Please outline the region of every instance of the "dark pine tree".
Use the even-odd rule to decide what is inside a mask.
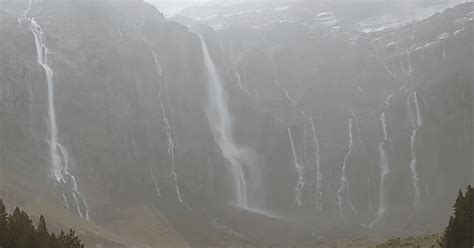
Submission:
[[[458,196],[454,205],[454,214],[450,218],[449,223],[446,229],[443,237],[440,243],[443,248],[469,248],[474,247],[474,232],[473,228],[474,218],[474,189],[470,186],[468,186],[465,195],[463,195],[462,190],[459,191]]]
[[[58,236],[53,233],[49,233],[44,216],[40,216],[36,229],[27,213],[16,207],[14,211],[10,214],[6,213],[6,209],[1,199],[0,200],[0,248],[83,248],[84,246],[79,238],[71,228],[67,234],[62,230]]]
[[[51,237],[48,231],[46,223],[44,216],[41,215],[36,229],[36,235],[38,243],[38,247],[41,248],[48,248],[51,246],[52,240],[51,242]]]
[[[6,208],[2,200],[0,198],[0,247],[6,247],[6,243],[8,231],[7,218],[8,215],[6,211]]]
[[[8,228],[8,235],[6,247],[28,248],[35,247],[36,242],[35,231],[33,224],[26,213],[22,211],[17,207],[7,218]]]

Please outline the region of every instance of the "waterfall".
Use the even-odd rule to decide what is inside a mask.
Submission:
[[[175,187],[175,191],[179,202],[182,202],[181,192],[180,191],[177,173],[176,172],[176,168],[174,152],[175,146],[173,135],[173,127],[169,119],[167,110],[164,105],[167,85],[166,84],[166,80],[163,75],[163,70],[161,64],[155,51],[150,46],[150,50],[152,51],[153,58],[156,71],[159,77],[163,79],[163,83],[160,87],[159,96],[158,96],[161,108],[162,116],[168,144],[168,149],[167,151],[171,161],[170,166],[171,175],[173,179]],[[155,185],[157,185],[157,181],[153,173],[151,173],[152,177],[155,182]],[[161,198],[161,194],[159,192],[158,186],[156,186],[158,194]],[[142,39],[146,42],[144,43],[150,44],[143,38]],[[164,91],[164,95],[162,94]]]
[[[154,173],[153,168],[150,168],[150,174],[152,178],[155,185],[155,190],[158,196],[159,197],[161,198],[162,197],[161,192],[159,188],[159,185]]]
[[[423,125],[423,121],[420,110],[418,98],[417,92],[415,91],[413,95],[414,97],[415,107],[417,114],[417,124],[418,126],[422,126]]]
[[[161,102],[161,107],[163,115],[163,121],[165,125],[165,129],[167,137],[168,145],[168,153],[170,157],[171,161],[171,174],[174,180],[175,185],[175,189],[179,202],[182,202],[181,194],[179,188],[177,176],[176,171],[175,161],[174,152],[174,142],[172,134],[172,129],[169,122],[167,117],[166,116],[166,111],[164,106]]]
[[[290,128],[287,129],[291,147],[293,157],[293,161],[297,174],[298,179],[297,183],[295,187],[296,197],[296,202],[298,206],[302,206],[302,194],[304,186],[304,168],[298,161],[297,155],[295,147],[294,142]]]
[[[357,144],[360,145],[362,144],[362,142],[360,130],[360,124],[359,119],[355,113],[354,112],[352,108],[348,107],[346,108],[348,109],[350,114],[354,120],[355,121],[356,133]]]
[[[253,165],[250,161],[255,161],[250,158],[251,154],[246,148],[239,147],[233,140],[233,132],[232,121],[228,107],[227,96],[223,87],[223,83],[220,78],[210,55],[205,41],[203,37],[199,35],[203,54],[204,64],[207,70],[208,94],[208,98],[207,115],[211,130],[216,142],[219,146],[225,159],[229,162],[233,180],[233,188],[236,199],[235,204],[239,207],[249,210],[249,205],[247,193],[247,184],[244,169],[244,164],[251,170]]]
[[[33,0],[29,0],[29,2],[27,8],[28,9],[25,9],[22,16],[22,20],[28,20],[28,17],[27,17],[29,13],[31,10],[31,8]]]
[[[384,60],[380,55],[379,49],[375,43],[376,42],[372,42],[372,45],[376,54],[376,58],[381,62],[383,66],[386,71],[392,78],[397,79],[397,75],[390,70],[390,69]]]
[[[315,202],[316,210],[318,211],[322,211],[322,203],[323,199],[322,186],[322,175],[320,165],[320,146],[318,138],[316,132],[314,121],[312,116],[310,120],[311,124],[312,134],[313,140],[315,147],[314,157],[316,173],[316,189]]]
[[[415,37],[416,29],[415,22],[413,22],[413,25],[411,39],[412,46],[411,47],[407,53],[408,61],[408,68],[409,74],[412,78],[413,68],[411,58],[411,53],[415,47]]]
[[[232,69],[236,78],[240,88],[243,93],[248,93],[248,90],[243,83],[239,72],[238,71],[235,67],[232,67]]]
[[[276,65],[274,59],[273,51],[272,50],[270,57],[275,83],[285,98],[290,104],[292,106],[296,106],[296,102],[290,97],[289,92],[285,89],[283,87],[280,82]]]
[[[346,148],[346,154],[345,154],[342,166],[341,173],[341,179],[340,186],[337,192],[337,198],[339,210],[339,216],[342,220],[343,216],[343,192],[349,206],[354,212],[354,213],[358,214],[357,210],[354,207],[350,198],[350,187],[346,176],[347,162],[348,159],[352,152],[353,140],[353,127],[352,116],[348,121],[348,128],[349,140],[348,144]]]
[[[381,220],[381,219],[385,214],[387,210],[387,201],[385,193],[385,181],[386,177],[390,172],[389,163],[387,153],[387,149],[390,142],[388,135],[386,119],[386,115],[385,111],[389,106],[390,100],[394,95],[394,93],[390,94],[385,100],[384,104],[384,108],[380,116],[380,120],[382,128],[383,134],[383,139],[380,143],[378,149],[380,159],[379,164],[380,171],[379,194],[379,204],[376,219],[368,226],[371,227]]]
[[[65,188],[69,187],[72,188],[71,192],[63,192],[63,198],[68,209],[69,208],[69,204],[67,200],[66,193],[70,193],[75,201],[78,214],[87,220],[89,220],[88,208],[85,199],[79,191],[76,178],[68,171],[69,162],[69,158],[67,150],[60,142],[58,136],[58,132],[54,99],[54,72],[50,66],[51,62],[49,58],[50,54],[45,42],[45,35],[40,25],[32,18],[30,21],[30,30],[34,36],[37,55],[37,62],[43,69],[46,75],[47,87],[48,115],[49,137],[48,141],[50,154],[51,168],[51,174],[59,187]],[[84,215],[81,210],[81,205],[84,210]],[[28,11],[28,9],[25,13],[25,18]]]
[[[413,204],[415,208],[419,208],[420,204],[420,196],[421,192],[419,183],[419,179],[417,169],[417,163],[416,142],[416,138],[418,129],[423,125],[423,121],[421,118],[417,94],[416,90],[413,94],[409,94],[407,100],[407,106],[412,126],[412,132],[410,136],[410,146],[411,156],[410,167],[412,174],[414,194]],[[416,114],[416,122],[415,120],[415,116],[412,109],[410,102],[413,96]]]

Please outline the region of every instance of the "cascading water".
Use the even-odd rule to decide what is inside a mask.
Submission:
[[[175,161],[174,154],[174,142],[172,134],[172,129],[169,122],[167,117],[166,116],[166,112],[165,108],[163,104],[161,104],[161,107],[163,115],[163,121],[165,125],[165,127],[168,143],[168,153],[171,159],[171,174],[174,180],[176,193],[178,198],[179,202],[182,202],[181,194],[179,188],[177,176],[176,171]]]
[[[357,144],[360,145],[362,144],[360,129],[360,124],[359,119],[355,113],[354,112],[352,108],[348,107],[346,108],[348,109],[350,114],[354,120],[355,121],[356,133]]]
[[[62,194],[68,209],[69,209],[69,203],[66,196],[67,193],[71,194],[76,204],[76,208],[79,215],[87,220],[89,220],[88,208],[85,199],[79,191],[76,178],[68,171],[69,159],[67,150],[60,142],[58,136],[58,131],[56,119],[56,115],[54,101],[54,72],[51,67],[49,57],[50,53],[45,42],[45,35],[40,25],[32,18],[30,21],[30,31],[34,34],[37,57],[37,63],[42,67],[45,72],[47,84],[48,100],[48,113],[49,135],[49,139],[48,141],[50,153],[51,167],[51,174],[57,183],[58,187],[63,188],[63,193]],[[64,192],[68,188],[73,188],[68,192]],[[28,11],[28,10],[24,12],[25,19]],[[30,10],[31,5],[29,7]]]
[[[381,62],[384,68],[391,77],[397,79],[397,75],[390,70],[390,69],[383,58],[380,55],[380,53],[378,47],[375,43],[376,42],[372,42],[372,45],[376,54],[376,58]]]
[[[236,78],[240,88],[242,92],[247,93],[248,93],[248,90],[243,83],[239,72],[238,71],[234,66],[232,69]]]
[[[390,100],[394,95],[394,93],[390,94],[385,100],[384,104],[384,108],[381,113],[380,118],[383,134],[383,139],[380,143],[378,149],[380,158],[379,165],[380,171],[379,194],[379,204],[376,219],[368,226],[371,227],[381,220],[381,219],[385,214],[387,210],[387,201],[385,193],[385,181],[386,177],[390,172],[389,164],[387,154],[387,150],[390,140],[389,142],[387,127],[385,110],[389,107]]]
[[[411,47],[407,53],[408,65],[408,72],[411,77],[414,70],[413,70],[411,54],[412,51],[415,47],[415,43],[416,25],[414,21],[413,24],[411,39],[412,46]]]
[[[23,20],[27,20],[28,18],[28,16],[27,18],[28,14],[31,10],[32,5],[33,1],[34,0],[29,0],[29,2],[27,8],[23,13],[22,18]]]
[[[161,192],[159,188],[159,184],[154,173],[153,168],[150,168],[150,174],[152,178],[155,185],[155,190],[159,198],[160,197],[161,199],[162,195]]]
[[[249,209],[249,205],[247,193],[247,183],[242,162],[247,162],[248,169],[251,170],[253,165],[249,161],[248,154],[247,150],[240,147],[234,142],[233,137],[232,122],[228,107],[227,96],[224,90],[222,83],[203,37],[199,35],[201,44],[204,62],[204,64],[207,70],[208,82],[208,96],[209,100],[207,108],[207,115],[212,133],[223,154],[223,157],[230,163],[234,186],[233,186],[236,199],[235,205],[245,209]]]
[[[291,130],[290,128],[287,129],[288,133],[293,157],[293,161],[297,174],[298,180],[295,189],[296,197],[295,195],[297,205],[302,207],[302,196],[304,185],[304,168],[298,161],[298,159]]]
[[[289,93],[286,89],[285,90],[281,84],[278,74],[278,71],[275,63],[274,56],[274,51],[271,51],[270,57],[275,83],[285,98],[290,104],[292,106],[296,106],[296,102],[290,97]]]
[[[419,179],[417,169],[417,161],[416,144],[416,140],[417,132],[423,124],[419,107],[418,96],[416,90],[413,94],[409,94],[407,100],[407,106],[409,114],[412,124],[412,132],[410,138],[410,144],[411,156],[410,167],[412,174],[413,181],[414,195],[413,204],[415,208],[420,208],[420,196],[421,192],[419,183]],[[413,95],[413,101],[415,106],[416,116],[416,121],[410,102]]]
[[[358,214],[357,210],[354,207],[350,198],[350,187],[346,176],[347,162],[348,159],[352,152],[353,140],[353,125],[352,116],[348,121],[348,128],[349,140],[348,144],[346,148],[346,153],[344,157],[343,163],[341,171],[341,179],[340,186],[337,192],[337,198],[339,210],[339,216],[342,220],[343,216],[343,211],[344,195],[349,206],[354,212],[354,213]]]
[[[323,199],[322,186],[322,175],[320,165],[320,146],[318,138],[316,132],[314,121],[312,117],[311,117],[310,121],[311,123],[312,135],[315,148],[314,157],[316,173],[316,189],[315,202],[316,210],[318,211],[322,211],[322,203]]]
[[[417,125],[419,126],[423,126],[423,120],[421,114],[418,98],[417,92],[415,90],[414,94],[414,98],[415,106],[417,114]]]
[[[155,51],[150,47],[152,53],[154,61],[156,71],[159,77],[163,79],[163,83],[160,87],[159,98],[164,126],[167,138],[168,145],[168,149],[167,151],[171,161],[170,163],[171,175],[174,181],[176,194],[179,202],[182,202],[181,192],[180,192],[177,174],[176,171],[175,158],[174,153],[175,145],[173,137],[173,129],[172,125],[169,120],[167,110],[163,102],[166,94],[165,90],[166,90],[166,80],[163,75],[163,71],[157,55]],[[157,185],[157,181],[153,173],[151,173],[157,189],[158,194],[161,198],[161,193],[160,193]],[[144,39],[145,43],[149,43]],[[164,95],[161,93],[165,93]]]

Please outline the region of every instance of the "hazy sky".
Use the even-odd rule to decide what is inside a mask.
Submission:
[[[388,2],[386,1],[395,2],[402,2],[410,4],[410,3],[429,2],[433,3],[436,2],[450,2],[455,3],[466,2],[470,2],[474,1],[474,0],[144,0],[157,6],[159,10],[163,12],[166,15],[172,15],[177,13],[184,8],[191,6],[205,3],[209,4],[216,3],[223,4],[227,3],[244,2],[278,2],[276,1],[283,2],[313,1],[339,2]]]

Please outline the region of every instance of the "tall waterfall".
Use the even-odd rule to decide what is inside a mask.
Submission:
[[[200,42],[201,42],[204,64],[207,70],[208,82],[208,98],[207,115],[211,130],[214,137],[222,152],[225,159],[229,162],[233,180],[233,187],[236,200],[235,204],[240,208],[249,209],[247,182],[245,174],[245,164],[250,171],[253,165],[249,156],[248,149],[240,147],[234,142],[232,122],[228,106],[227,95],[224,89],[222,81],[219,76],[215,66],[210,55],[204,38],[200,35]]]
[[[69,210],[69,202],[67,199],[66,194],[71,194],[74,200],[78,214],[87,220],[89,220],[89,215],[87,203],[79,190],[76,178],[68,171],[69,163],[69,158],[67,150],[60,142],[58,136],[58,132],[54,99],[54,72],[50,66],[51,62],[49,58],[50,54],[45,42],[45,35],[40,25],[32,18],[30,21],[30,30],[34,36],[37,55],[37,63],[42,67],[45,72],[47,84],[48,117],[49,135],[48,144],[49,144],[51,168],[51,174],[62,191],[66,206]],[[26,10],[25,15],[28,13]]]
[[[390,103],[390,99],[394,96],[394,93],[390,94],[385,100],[384,104],[384,108],[380,116],[380,120],[382,128],[383,134],[383,139],[380,143],[378,148],[380,160],[379,163],[380,172],[379,193],[379,204],[376,218],[369,226],[371,227],[381,220],[381,219],[385,214],[387,210],[387,201],[385,193],[385,181],[386,177],[390,172],[389,163],[387,153],[387,149],[390,142],[388,136],[386,117],[385,111],[388,107]]]
[[[175,189],[179,202],[182,202],[182,199],[179,187],[178,182],[176,171],[175,159],[174,154],[174,143],[171,126],[166,115],[166,110],[163,104],[161,102],[161,107],[163,115],[163,121],[165,125],[165,129],[167,137],[168,145],[168,153],[170,157],[171,161],[171,174],[174,180],[175,185]]]
[[[322,175],[320,165],[320,146],[318,138],[316,132],[314,121],[312,117],[311,116],[310,122],[311,120],[311,125],[313,141],[315,146],[314,159],[315,159],[316,179],[316,189],[315,202],[316,210],[318,211],[322,211],[322,203],[323,199],[322,186]]]
[[[152,53],[157,74],[163,79],[163,83],[160,87],[159,97],[160,107],[161,105],[162,116],[168,144],[168,149],[167,151],[171,161],[170,166],[171,175],[173,179],[175,186],[175,191],[179,202],[182,202],[182,199],[177,175],[176,170],[175,158],[174,153],[175,145],[173,135],[173,128],[168,117],[168,112],[164,105],[166,93],[166,80],[163,75],[163,70],[161,64],[155,51],[150,47]],[[153,179],[155,182],[155,186],[157,189],[158,194],[161,198],[157,184],[157,180],[153,173],[152,174]],[[148,42],[144,39],[147,44]]]
[[[413,94],[409,94],[407,100],[407,106],[409,114],[412,124],[412,132],[410,138],[410,144],[411,156],[410,167],[412,174],[414,193],[413,204],[416,209],[420,206],[420,196],[421,192],[419,184],[419,179],[417,169],[417,163],[416,142],[416,138],[418,129],[423,125],[423,119],[422,121],[417,94],[417,93],[416,90]],[[416,119],[413,112],[412,107],[410,103],[413,95],[413,100],[415,107],[416,115]]]
[[[298,206],[302,206],[302,196],[304,185],[304,168],[298,161],[298,159],[291,130],[290,128],[287,129],[288,133],[293,157],[293,161],[297,174],[298,179],[297,183],[295,187],[296,198],[296,202]]]
[[[344,195],[349,206],[356,214],[358,213],[354,206],[353,205],[350,196],[350,187],[346,176],[347,162],[348,159],[352,152],[353,142],[353,125],[352,116],[351,116],[348,121],[348,128],[349,140],[348,144],[346,148],[346,154],[345,154],[342,166],[341,173],[341,179],[340,186],[337,192],[337,198],[339,210],[339,216],[342,220],[343,216],[343,211]]]

